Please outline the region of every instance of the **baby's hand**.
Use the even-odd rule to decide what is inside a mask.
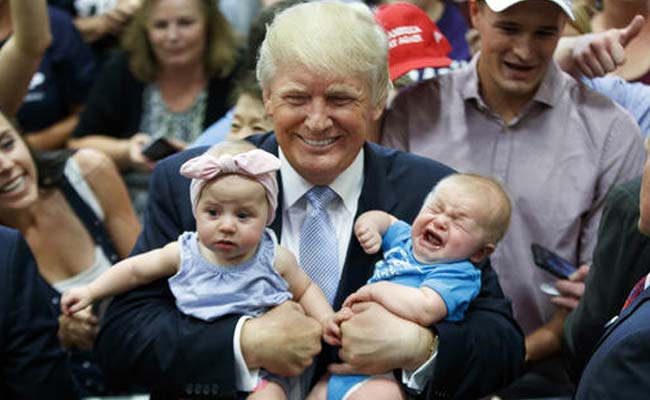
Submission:
[[[66,315],[70,315],[75,313],[83,309],[92,303],[93,299],[90,291],[86,285],[81,287],[75,288],[67,291],[62,295],[60,303],[61,311]]]
[[[322,321],[323,329],[323,338],[326,343],[332,346],[339,346],[341,345],[340,341],[341,333],[339,325],[336,322],[336,312],[329,317]]]
[[[365,252],[368,254],[372,254],[376,253],[380,250],[382,242],[382,238],[380,234],[376,228],[372,225],[365,222],[363,218],[359,218],[355,224],[354,228],[355,234]]]
[[[336,313],[333,314],[327,318],[322,322],[323,326],[323,338],[325,342],[332,346],[341,346],[341,335],[340,324],[345,321],[349,319],[353,316],[353,312],[348,308],[344,307]]]

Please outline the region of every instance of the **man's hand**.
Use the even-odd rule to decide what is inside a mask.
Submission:
[[[344,301],[342,306],[348,308],[357,303],[365,302],[374,301],[373,292],[374,288],[378,285],[386,282],[377,282],[379,283],[368,284],[364,285],[355,292],[349,295]]]
[[[339,354],[344,363],[330,365],[330,373],[343,374],[357,373],[368,374],[379,374],[395,369],[415,370],[430,357],[430,351],[434,337],[431,331],[412,322],[400,318],[392,314],[376,302],[355,303],[352,308],[353,316],[341,324],[342,338],[342,345]]]
[[[561,295],[557,296],[551,298],[551,302],[557,306],[563,307],[572,310],[577,306],[585,290],[585,283],[584,283],[589,271],[589,265],[583,264],[579,269],[572,274],[568,279],[556,281],[555,286]]]
[[[577,77],[583,75],[590,78],[599,77],[613,71],[625,62],[625,54],[624,50],[628,43],[639,34],[645,22],[641,15],[637,15],[624,29],[610,29],[606,31],[573,37],[562,38],[555,53],[555,58],[563,70]]]
[[[295,302],[287,301],[257,318],[248,320],[244,323],[241,333],[241,350],[247,366],[251,368],[264,368],[270,372],[284,376],[297,376],[312,364],[313,357],[321,351],[321,338],[322,330],[319,322],[305,315],[301,307]]]
[[[99,322],[96,316],[93,315],[90,306],[89,306],[73,315],[68,316],[63,314],[59,315],[59,325],[58,336],[62,346],[67,347],[75,346],[81,349],[88,350],[92,349],[99,329]]]

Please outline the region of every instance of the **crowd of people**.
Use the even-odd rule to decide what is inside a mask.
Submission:
[[[210,398],[263,400],[633,398],[647,391],[650,281],[650,163],[647,159],[650,129],[650,0],[598,2],[571,0],[415,0],[411,1],[271,0],[0,0],[0,284],[0,397],[65,399],[144,395],[153,399]],[[542,247],[574,267],[568,274],[552,275],[530,249]]]

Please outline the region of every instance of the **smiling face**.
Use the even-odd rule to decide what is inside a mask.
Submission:
[[[0,213],[22,210],[33,204],[38,199],[38,185],[36,169],[33,159],[25,143],[4,116],[0,113]]]
[[[236,174],[222,176],[207,184],[200,195],[196,211],[196,223],[199,240],[204,249],[210,250],[201,252],[209,260],[220,265],[234,265],[242,263],[254,255],[265,229],[269,208],[264,187],[258,181]]]
[[[487,245],[485,231],[480,222],[487,218],[482,201],[475,195],[457,185],[442,183],[437,187],[433,196],[423,207],[413,222],[412,231],[413,252],[417,261],[428,264],[469,259],[476,262],[486,256],[481,251]]]
[[[545,75],[566,20],[566,16],[558,6],[546,0],[528,0],[510,7],[499,13],[495,13],[485,4],[471,3],[470,9],[472,21],[481,38],[481,51],[478,63],[478,71],[482,95],[487,99],[511,98],[523,101],[531,100]]]
[[[266,115],[262,101],[246,93],[242,93],[239,97],[234,108],[234,112],[230,131],[227,136],[227,139],[232,140],[243,139],[251,135],[264,133],[273,129],[272,123]]]
[[[206,23],[198,0],[160,0],[153,4],[146,23],[147,35],[158,64],[162,67],[184,67],[198,64],[202,66],[206,43]]]
[[[301,176],[314,185],[328,185],[354,161],[362,147],[371,124],[381,116],[382,107],[373,106],[366,81],[361,78],[347,75],[339,76],[329,76],[311,71],[299,65],[280,65],[264,94],[265,110],[273,122],[276,137],[283,153],[291,165]]]

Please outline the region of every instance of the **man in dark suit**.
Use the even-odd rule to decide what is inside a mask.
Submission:
[[[650,391],[650,333],[650,291],[648,288],[648,276],[641,278],[639,290],[643,290],[620,314],[606,329],[599,341],[581,376],[576,393],[576,399],[619,399],[644,398]],[[641,181],[639,207],[638,230],[646,236],[650,235],[650,159],[645,165]],[[616,221],[616,224],[628,222],[637,227],[636,221]],[[625,269],[631,277],[639,268],[632,270]],[[618,278],[613,284],[622,283]],[[644,263],[647,273],[648,263]],[[613,302],[620,303],[617,297]]]
[[[598,340],[605,330],[605,323],[618,314],[628,294],[636,282],[650,271],[650,238],[638,230],[639,210],[639,196],[641,185],[641,176],[629,182],[614,187],[606,197],[603,215],[600,223],[597,243],[590,272],[587,277],[584,294],[576,309],[569,314],[564,324],[563,341],[563,352],[570,375],[577,382]]]
[[[22,236],[15,230],[0,226],[0,399],[67,399],[76,398],[66,355],[60,346],[57,336],[57,318],[49,298],[47,285],[39,275],[33,256]]]
[[[436,182],[452,170],[433,161],[366,143],[366,134],[381,115],[389,88],[386,39],[369,11],[348,4],[315,2],[298,5],[277,16],[260,51],[258,74],[263,89],[266,111],[274,122],[275,132],[251,139],[257,146],[281,157],[279,210],[272,226],[282,243],[299,256],[298,236],[309,209],[304,194],[316,186],[328,186],[339,196],[328,209],[339,248],[338,284],[333,304],[336,310],[347,295],[365,283],[380,255],[367,256],[352,233],[353,218],[365,211],[378,208],[410,222],[417,213],[425,196]],[[102,362],[114,379],[135,381],[154,387],[157,395],[230,397],[238,390],[250,391],[258,367],[287,377],[300,374],[319,352],[317,377],[338,353],[329,347],[321,352],[321,325],[301,312],[294,302],[285,303],[252,320],[236,314],[208,323],[180,314],[165,279],[116,298],[106,314],[97,345]],[[523,364],[523,337],[513,318],[509,302],[503,297],[496,275],[488,263],[482,267],[482,289],[461,323],[443,322],[427,328],[396,317],[375,303],[363,303],[353,309],[355,315],[342,325],[343,345],[338,354],[343,362],[333,367],[339,372],[379,373],[394,370],[405,372],[403,384],[429,398],[473,398],[505,385],[521,371]],[[206,150],[201,148],[187,151],[160,163],[153,172],[145,227],[134,250],[137,254],[177,239],[181,232],[195,229],[188,193],[189,181],[177,173],[182,162]]]
[[[646,289],[636,300],[619,315],[617,319],[605,332],[598,344],[595,352],[585,368],[577,388],[575,399],[627,399],[644,398],[650,391],[650,382],[648,378],[650,371],[650,290]]]

